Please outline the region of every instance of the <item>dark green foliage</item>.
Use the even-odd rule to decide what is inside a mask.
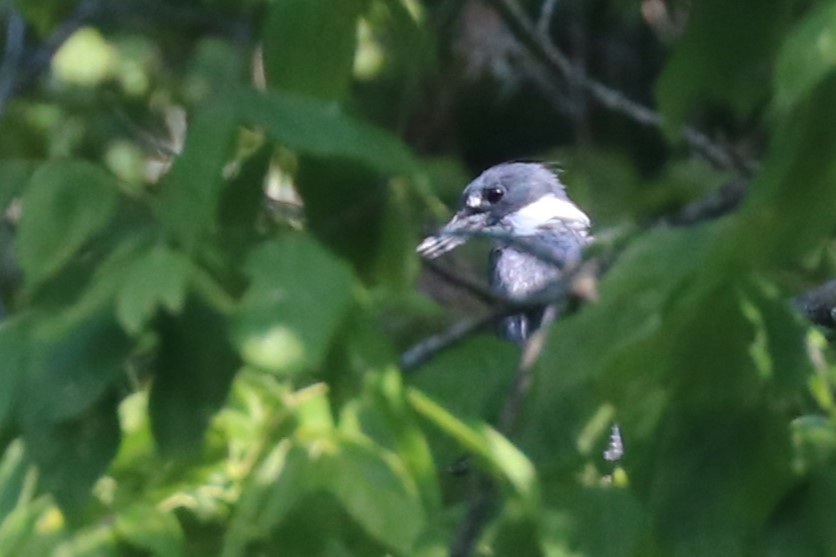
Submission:
[[[557,2],[552,37],[588,74],[646,100],[655,89],[668,138],[686,123],[726,137],[734,154],[759,159],[751,179],[733,165],[718,170],[677,144],[666,153],[658,130],[650,125],[634,138],[580,84],[549,81],[550,71],[511,45],[495,14],[474,3],[371,0],[67,2],[10,2],[1,14],[27,23],[18,68],[2,60],[0,143],[0,438],[0,555],[308,556],[446,556],[479,493],[492,495],[473,542],[473,555],[562,556],[832,555],[836,546],[836,378],[831,341],[794,310],[790,297],[836,273],[833,216],[836,212],[836,17],[830,1],[671,2],[667,31],[635,2]],[[518,157],[527,144],[549,148],[524,157],[561,160],[570,192],[599,223],[592,252],[609,263],[590,300],[567,307],[548,333],[532,369],[532,385],[511,428],[498,425],[521,362],[518,348],[481,329],[404,374],[398,354],[416,341],[487,309],[480,298],[423,270],[413,247],[441,219],[475,169],[463,161]],[[735,211],[681,228],[659,225],[658,219],[717,191],[732,178],[745,182],[746,197]],[[615,466],[600,456],[613,422],[621,424],[627,456]],[[478,249],[447,259],[463,276],[483,276]],[[60,43],[65,25],[75,32],[54,59],[49,45]],[[689,22],[678,36],[678,13],[688,5]]]

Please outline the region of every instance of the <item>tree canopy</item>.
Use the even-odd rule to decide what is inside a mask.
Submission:
[[[7,0],[1,3],[4,48],[0,70],[0,556],[116,556],[645,556],[836,555],[836,374],[831,332],[836,324],[836,97],[836,3],[830,0],[123,0]],[[582,263],[546,294],[561,316],[521,349],[495,336],[492,326],[510,307],[485,286],[483,243],[478,240],[437,262],[421,262],[414,247],[448,217],[463,186],[483,168],[505,160],[543,160],[556,165],[573,198],[593,217],[595,238]],[[602,458],[613,422],[621,425],[626,453],[617,463]]]

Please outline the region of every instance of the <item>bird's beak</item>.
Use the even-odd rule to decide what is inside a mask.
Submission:
[[[456,214],[449,223],[442,228],[438,234],[427,237],[417,246],[416,250],[420,255],[429,259],[434,259],[450,251],[466,242],[470,234],[483,229],[487,218],[485,213],[466,213],[462,211]]]

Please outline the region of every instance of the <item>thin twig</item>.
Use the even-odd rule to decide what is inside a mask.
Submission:
[[[443,332],[424,339],[402,353],[400,359],[400,367],[402,371],[407,372],[413,371],[425,362],[440,352],[454,346],[475,332],[484,328],[496,322],[507,314],[509,310],[504,308],[494,311],[483,317],[475,319],[466,319],[455,323]]]
[[[472,552],[474,546],[485,524],[489,519],[496,501],[496,484],[488,474],[479,474],[476,478],[476,483],[466,515],[461,521],[451,544],[449,553],[450,557],[468,557]]]
[[[543,349],[551,326],[558,314],[558,305],[547,306],[541,325],[525,342],[512,388],[509,392],[505,400],[498,425],[498,430],[506,436],[511,436],[514,432],[518,423],[532,380],[534,366],[539,359]],[[563,302],[565,306],[565,296]]]
[[[689,226],[720,217],[733,211],[740,205],[744,198],[747,187],[747,181],[742,178],[738,178],[727,183],[718,189],[686,205],[675,213],[664,217],[655,222],[652,226]]]
[[[450,284],[464,290],[468,293],[482,302],[489,304],[505,303],[507,299],[498,294],[482,283],[468,276],[465,276],[452,270],[445,266],[441,265],[436,260],[429,260],[425,259],[424,264],[427,268]]]

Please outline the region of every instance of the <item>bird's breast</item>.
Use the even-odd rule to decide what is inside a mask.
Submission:
[[[496,246],[491,254],[490,265],[491,284],[496,291],[509,297],[521,299],[541,290],[558,279],[565,268],[580,261],[582,248],[586,241],[585,236],[570,234],[541,239],[536,242],[537,252],[549,254],[552,262],[544,261],[541,257],[512,246]]]

